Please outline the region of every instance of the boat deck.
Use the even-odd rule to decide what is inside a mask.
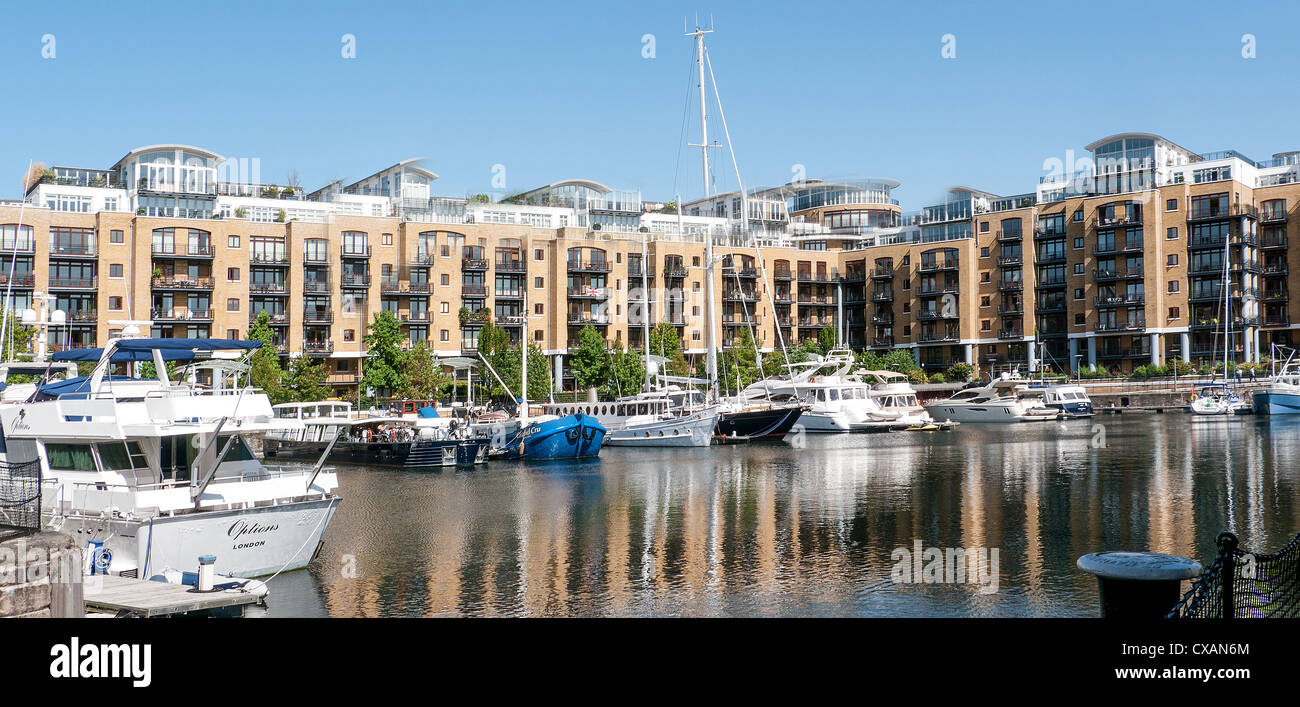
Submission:
[[[244,606],[257,603],[258,599],[253,593],[235,589],[202,592],[194,591],[189,586],[110,575],[97,575],[83,579],[84,600],[87,610],[114,611],[120,616],[155,617],[181,615],[195,612],[234,611],[241,614]]]

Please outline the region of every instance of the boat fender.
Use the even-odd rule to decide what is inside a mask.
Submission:
[[[578,440],[579,434],[579,430],[577,426],[569,428],[566,432],[566,438],[570,444],[576,444]]]

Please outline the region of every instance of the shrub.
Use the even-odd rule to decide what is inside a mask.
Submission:
[[[951,366],[943,374],[946,379],[953,382],[966,382],[970,380],[973,374],[973,367],[966,363],[956,363]]]
[[[930,378],[930,382],[935,383],[944,383],[948,382],[946,378],[943,373],[934,373]]]
[[[909,382],[915,384],[923,384],[927,382],[927,377],[923,370],[919,368],[914,368],[906,372]]]

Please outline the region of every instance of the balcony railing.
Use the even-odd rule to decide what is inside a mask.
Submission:
[[[664,274],[665,278],[673,279],[674,278],[684,278],[687,274],[687,270],[684,266],[676,265],[666,265],[664,269]],[[781,279],[779,276],[777,279]],[[784,279],[789,279],[788,277]]]
[[[752,267],[747,267],[737,268],[725,265],[722,269],[722,274],[724,278],[736,278],[753,279],[758,277],[758,270]]]
[[[289,286],[287,281],[274,281],[268,282],[264,281],[262,282],[252,282],[249,286],[249,290],[251,294],[262,294],[283,295],[288,294],[288,288]]]
[[[893,339],[889,337],[872,337],[872,347],[892,347],[894,343]]]
[[[158,289],[199,290],[214,290],[214,277],[197,277],[193,278],[181,276],[152,276],[151,281],[151,288]]]
[[[918,296],[936,296],[944,294],[955,294],[959,293],[959,286],[955,283],[934,287],[924,287],[918,288],[917,292]]]
[[[876,291],[871,294],[871,300],[875,302],[892,302],[894,299],[894,294],[892,290],[887,291]]]
[[[340,246],[340,255],[344,258],[371,258],[371,246],[367,245],[351,245],[345,244]]]
[[[371,279],[369,275],[345,275],[340,278],[340,287],[346,289],[369,288]]]
[[[312,279],[303,282],[303,291],[310,293],[322,293],[331,291],[331,286],[329,280]]]
[[[998,336],[999,339],[1021,339],[1024,335],[1023,331],[1018,329],[1004,329],[999,331]]]
[[[1015,231],[998,231],[996,235],[996,240],[999,242],[1020,242],[1023,238],[1022,231],[1017,230]]]
[[[494,268],[496,272],[506,273],[509,272],[526,272],[526,264],[524,260],[519,259],[517,260],[499,260],[495,261]]]
[[[608,260],[591,260],[587,261],[575,260],[568,260],[566,269],[570,272],[609,273],[612,268]]]
[[[1285,289],[1279,289],[1277,290],[1266,290],[1263,295],[1262,299],[1266,301],[1270,301],[1274,302],[1285,301],[1289,299],[1289,292]]]
[[[1139,319],[1134,321],[1116,322],[1099,322],[1096,328],[1097,332],[1111,332],[1132,331],[1145,329],[1146,325],[1144,319]]]
[[[1015,280],[1013,281],[999,281],[999,290],[1004,292],[1015,291],[1019,291],[1023,290],[1024,284],[1022,280]]]
[[[326,355],[333,352],[335,343],[331,340],[326,340],[322,341],[318,340],[316,341],[305,341],[303,344],[303,352],[309,355]]]
[[[930,272],[948,270],[957,270],[960,262],[956,259],[938,259],[933,261],[928,261],[922,260],[917,268],[919,272]]]
[[[49,246],[49,253],[51,257],[96,257],[97,253],[96,245],[94,242],[75,244],[59,244],[51,242]]]
[[[305,323],[329,324],[333,322],[333,312],[327,309],[319,308],[309,308],[304,310],[303,319]]]
[[[1094,248],[1094,255],[1109,255],[1131,253],[1141,253],[1144,249],[1143,241],[1118,243],[1117,241],[1109,243],[1098,243]]]
[[[819,295],[800,293],[797,297],[798,304],[803,305],[835,305],[837,302],[835,295]]]
[[[1034,310],[1036,314],[1045,314],[1065,312],[1067,310],[1067,306],[1065,302],[1041,302],[1036,304]]]
[[[151,243],[151,252],[153,256],[188,258],[214,258],[214,250],[211,244],[177,244]]]
[[[462,284],[461,292],[463,297],[487,297],[487,288],[485,284],[471,284]]]
[[[200,321],[213,319],[213,309],[197,309],[193,310],[186,308],[175,307],[170,309],[162,309],[156,308],[151,310],[151,319],[155,321]]]
[[[794,279],[791,271],[787,268],[776,268],[773,272],[773,280],[789,281]]]
[[[568,288],[568,298],[600,300],[608,299],[609,295],[609,288],[582,287],[576,288]]]
[[[998,263],[1000,267],[1013,266],[1020,266],[1023,262],[1023,256],[1019,255],[1013,255],[1009,256],[1000,256],[998,259]]]
[[[93,290],[97,288],[97,278],[92,277],[88,278],[49,278],[48,285],[49,289],[74,290]]]
[[[1288,221],[1288,215],[1285,209],[1273,208],[1266,208],[1259,211],[1259,219],[1260,223],[1281,223]]]
[[[1121,296],[1098,297],[1095,304],[1099,307],[1111,307],[1116,306],[1139,305],[1144,304],[1144,295],[1119,295]],[[1061,308],[1064,309],[1064,304]]]
[[[432,291],[432,287],[430,283],[426,282],[421,283],[419,282],[414,283],[407,281],[398,280],[397,278],[381,278],[381,291],[386,294],[427,294]]]
[[[0,272],[0,286],[4,286],[11,285],[16,288],[30,288],[34,287],[35,278],[34,273],[20,273],[16,274],[11,278],[7,272]]]
[[[1104,281],[1141,278],[1145,276],[1141,268],[1129,268],[1127,269],[1105,270],[1094,270],[1094,278],[1098,281]]]
[[[289,322],[289,316],[283,313],[279,314],[272,314],[268,312],[268,323],[273,326],[282,325],[287,325]],[[260,313],[258,312],[250,313],[249,321],[250,325],[255,323]]]
[[[758,296],[756,292],[750,290],[738,289],[732,289],[723,291],[722,300],[727,301],[756,302],[758,300]]]
[[[1265,233],[1260,239],[1260,246],[1262,249],[1285,248],[1288,246],[1288,241],[1285,233]]]
[[[871,270],[870,277],[873,279],[889,279],[894,277],[895,272],[893,267],[877,267]]]
[[[290,263],[288,252],[279,253],[273,252],[252,252],[250,255],[250,264],[255,265],[278,266],[284,266]]]
[[[606,326],[610,323],[608,315],[596,315],[585,313],[569,313],[567,317],[567,321],[570,326],[580,326],[589,324],[597,326]]]
[[[1224,209],[1189,209],[1186,221],[1190,222],[1215,220],[1242,216],[1253,218],[1258,218],[1258,209],[1254,205],[1246,204],[1236,204]]]
[[[304,249],[304,263],[328,263],[328,255],[322,247],[317,249]]]
[[[1005,317],[1010,316],[1022,316],[1024,312],[1023,304],[1018,304],[1014,305],[1005,305],[999,306],[998,311],[999,316]]]
[[[916,312],[916,319],[922,321],[930,321],[946,319],[958,319],[959,315],[955,312],[950,313],[946,313],[941,309],[923,309]]]

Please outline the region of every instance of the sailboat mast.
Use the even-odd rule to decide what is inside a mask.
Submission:
[[[1225,382],[1228,383],[1229,373],[1228,359],[1230,348],[1231,329],[1230,308],[1230,283],[1229,279],[1230,275],[1231,243],[1230,228],[1224,235],[1225,241],[1223,281],[1224,320],[1225,332],[1224,346]]]
[[[716,348],[714,288],[713,235],[708,233],[705,240],[705,249],[706,345],[706,376],[709,381],[709,398],[717,398],[716,382],[718,377]],[[710,184],[709,149],[706,105],[706,92],[704,80],[704,35],[712,30],[703,30],[697,26],[696,30],[688,36],[695,36],[697,57],[696,56],[701,132],[701,141],[698,146],[701,150],[703,185],[705,198],[711,196]]]
[[[521,289],[524,320],[525,325],[521,334],[521,398],[522,402],[519,409],[519,420],[521,427],[527,424],[528,412],[527,386],[528,366],[528,348],[527,335],[528,331],[527,320],[527,286]]]
[[[649,303],[650,289],[648,285],[648,249],[647,244],[648,234],[643,234],[642,238],[641,269],[641,314],[643,338],[643,359],[644,379],[643,390],[647,392],[651,391],[651,377],[649,364],[650,346],[649,338],[650,334],[649,321]]]

